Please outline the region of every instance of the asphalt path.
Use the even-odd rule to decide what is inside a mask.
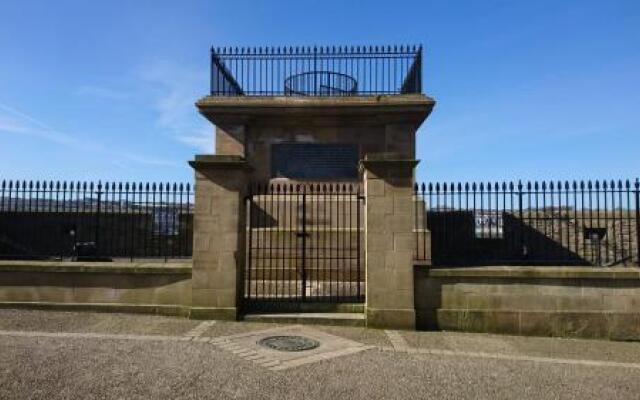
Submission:
[[[368,346],[367,350],[302,365],[279,371],[273,371],[213,344],[217,338],[270,329],[275,325],[237,322],[219,322],[204,324],[200,321],[167,317],[112,314],[11,310],[0,310],[0,399],[13,399],[332,399],[640,399],[640,343],[630,343],[436,332],[403,332],[341,327],[309,327],[329,334]]]

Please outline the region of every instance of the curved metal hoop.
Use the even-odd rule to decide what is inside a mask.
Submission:
[[[352,77],[342,73],[327,71],[309,71],[287,77],[284,82],[284,89],[285,95],[314,96],[350,96],[357,94],[357,81]]]

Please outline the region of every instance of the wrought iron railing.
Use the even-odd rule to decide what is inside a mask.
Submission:
[[[193,192],[190,184],[148,183],[105,183],[33,181],[1,181],[0,186],[0,259],[63,259],[106,260],[150,258],[163,260],[190,257],[192,252],[193,208]]]
[[[211,48],[211,96],[317,96],[392,95],[418,93],[422,93],[422,46],[316,46],[312,47],[259,47],[241,48],[233,47]]]
[[[416,259],[428,259],[430,243],[432,263],[436,265],[485,265],[498,264],[559,265],[597,265],[601,266],[640,265],[640,182],[619,181],[464,183],[420,184],[415,187],[416,227]]]

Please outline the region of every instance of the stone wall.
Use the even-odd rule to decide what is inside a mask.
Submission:
[[[415,266],[415,300],[418,329],[431,329],[543,336],[598,338],[617,340],[640,340],[640,268],[534,267],[485,267],[442,269],[432,269],[422,266]]]
[[[0,307],[26,307],[64,309],[83,309],[97,311],[139,312],[174,315],[188,315],[191,302],[191,263],[92,263],[70,262],[6,261],[0,261]]]

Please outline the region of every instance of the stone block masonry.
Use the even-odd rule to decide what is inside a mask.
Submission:
[[[514,334],[522,335],[595,338],[617,340],[640,340],[640,268],[537,267],[485,267],[442,269],[430,269],[416,265],[416,285],[415,290],[417,325],[419,329],[431,329]]]
[[[191,317],[210,319],[238,319],[244,260],[244,231],[245,215],[244,198],[247,187],[247,165],[243,158],[236,156],[197,156],[190,164],[195,169],[196,189],[194,221],[193,280]]]
[[[415,329],[415,318],[413,292],[413,260],[415,247],[413,193],[413,175],[417,160],[404,159],[393,153],[368,156],[362,163],[366,199],[365,226],[365,245],[367,293],[366,300],[367,326],[384,328],[405,329]]]

